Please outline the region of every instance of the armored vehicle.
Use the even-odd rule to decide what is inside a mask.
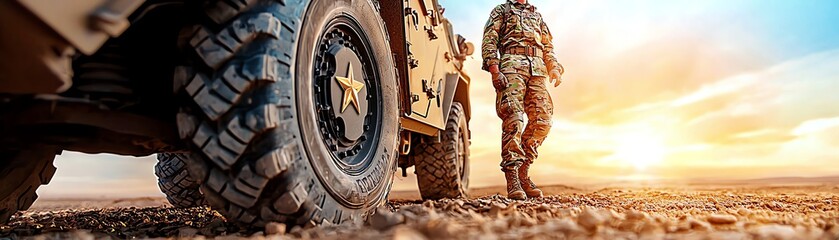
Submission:
[[[6,221],[17,211],[27,209],[35,199],[37,186],[48,183],[56,170],[53,165],[54,155],[67,151],[143,156],[164,152],[156,169],[162,187],[176,206],[207,203],[231,221],[258,227],[270,222],[302,225],[359,221],[387,200],[394,174],[414,165],[423,198],[465,197],[469,157],[469,78],[463,71],[463,63],[475,48],[455,33],[436,0],[9,0],[0,2],[0,174],[0,221]]]

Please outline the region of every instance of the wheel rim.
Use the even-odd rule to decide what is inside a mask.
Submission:
[[[385,107],[383,103],[396,103],[399,97],[395,71],[392,60],[392,56],[382,22],[369,2],[320,1],[313,1],[307,11],[299,36],[294,66],[294,98],[288,100],[293,101],[297,110],[296,125],[291,118],[284,127],[297,128],[292,130],[299,131],[302,157],[309,163],[300,166],[305,173],[314,175],[318,181],[308,183],[313,188],[320,188],[330,196],[319,201],[336,203],[348,209],[369,209],[380,204],[385,200],[392,183],[393,170],[396,164],[399,124],[399,112],[397,107]],[[369,135],[357,144],[362,147],[352,156],[341,156],[342,149],[337,148],[336,139],[340,136],[334,126],[339,120],[332,119],[331,114],[335,116],[341,113],[362,115],[366,122],[356,125],[355,129],[361,129],[363,133],[354,136]],[[336,76],[346,78],[352,76],[352,80],[363,83],[356,93],[359,97],[358,107],[362,109],[358,113],[354,102],[343,110],[343,101],[330,101],[334,84],[338,83]],[[338,63],[333,61],[338,52],[329,50],[334,43],[333,30],[343,31],[345,42],[355,47],[351,53],[353,61],[353,75],[349,75],[348,62]],[[275,89],[275,91],[289,91],[289,89]],[[368,100],[365,95],[373,95]]]
[[[375,63],[372,50],[362,30],[355,21],[341,14],[329,22],[320,34],[320,42],[317,48],[313,66],[314,94],[316,113],[316,119],[323,142],[330,151],[332,161],[340,170],[349,175],[358,175],[365,171],[373,162],[376,147],[380,139],[382,112],[380,78],[374,67]]]
[[[465,133],[464,129],[460,129],[460,133],[458,134],[459,138],[457,142],[457,162],[458,172],[460,177],[461,187],[464,192],[468,187],[468,151],[467,147],[466,142],[468,138]]]

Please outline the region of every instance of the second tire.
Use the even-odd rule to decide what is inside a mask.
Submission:
[[[429,139],[415,146],[413,154],[420,193],[423,199],[460,198],[467,197],[469,169],[469,148],[470,144],[467,119],[462,104],[455,101],[452,105],[446,125],[446,129],[441,137],[439,142]]]
[[[204,205],[204,198],[199,188],[200,186],[189,174],[186,163],[186,159],[188,155],[184,154],[162,153],[157,155],[158,161],[155,167],[155,173],[158,178],[158,185],[161,190],[166,196],[169,203],[178,208],[186,208]]]

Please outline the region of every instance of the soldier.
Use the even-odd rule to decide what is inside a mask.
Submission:
[[[533,183],[528,174],[529,167],[538,156],[537,149],[545,139],[551,127],[551,116],[553,112],[552,101],[545,83],[549,78],[555,87],[559,86],[564,69],[558,62],[553,51],[552,36],[542,17],[527,0],[508,0],[503,4],[497,6],[491,13],[485,29],[482,47],[483,69],[492,73],[492,81],[497,93],[496,103],[497,115],[503,120],[502,153],[501,167],[506,177],[508,198],[522,200],[528,197],[537,198],[542,196],[542,191]],[[529,122],[525,125],[524,118],[526,114]]]

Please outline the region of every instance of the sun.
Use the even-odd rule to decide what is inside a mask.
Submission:
[[[649,167],[661,164],[664,160],[667,153],[667,149],[662,138],[659,137],[653,134],[627,134],[629,135],[621,136],[616,142],[617,146],[613,155],[614,159],[628,164],[634,166],[636,170],[642,171],[648,169]]]

